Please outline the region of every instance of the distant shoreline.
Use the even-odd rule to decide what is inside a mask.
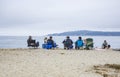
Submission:
[[[50,36],[120,36],[120,31],[112,32],[114,31],[97,31],[83,30],[79,30],[77,31],[71,31],[59,33],[47,34]]]

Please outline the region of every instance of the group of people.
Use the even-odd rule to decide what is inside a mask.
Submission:
[[[46,48],[46,46],[49,46],[49,49],[57,47],[57,45],[52,38],[52,36],[50,36],[48,40],[46,36],[44,39],[43,49],[44,48]]]
[[[77,50],[82,49],[86,49],[84,48],[88,49],[92,49],[93,47],[93,39],[88,39],[82,40],[82,37],[79,36],[77,40],[75,42],[75,49]],[[68,35],[65,40],[62,41],[64,42],[62,42],[64,46],[64,49],[70,50],[68,49],[73,49],[73,42]],[[51,35],[49,38],[45,37],[44,40],[44,45],[49,45],[52,47],[49,49],[54,48],[58,46],[54,41]],[[37,47],[39,46],[39,42],[37,42],[31,38],[33,37],[31,36],[30,35],[27,41],[28,45],[28,46]],[[105,49],[107,48],[108,50],[110,48],[110,44],[109,46],[107,42],[105,39],[102,45],[102,48]],[[45,48],[44,46],[43,48]]]
[[[68,35],[64,41],[63,40],[64,48],[65,49],[73,49],[73,42]],[[79,49],[83,47],[84,44],[82,38],[80,37],[78,37],[78,39],[75,43],[75,49]]]

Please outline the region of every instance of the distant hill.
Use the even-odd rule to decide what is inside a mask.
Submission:
[[[60,33],[48,34],[48,36],[120,36],[120,32],[116,32],[108,31],[110,32],[106,31],[94,31],[84,30],[80,30],[78,31],[71,31]]]

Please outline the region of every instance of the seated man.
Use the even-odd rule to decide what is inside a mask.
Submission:
[[[49,36],[51,37],[47,40],[47,44],[49,44],[53,45],[54,43],[53,38],[52,40],[52,36]]]
[[[39,42],[36,43],[36,41],[32,39],[32,35],[31,37],[30,35],[27,41],[28,47],[31,47],[29,46],[34,47],[38,47],[39,46]]]
[[[110,44],[109,46],[106,40],[105,39],[102,45],[102,48],[105,49],[107,48],[108,50],[110,48]]]
[[[73,47],[72,43],[73,45],[73,42],[68,35],[64,41],[63,40],[64,48],[65,49],[72,49]]]
[[[47,45],[50,46],[52,47],[49,47],[49,49],[57,47],[57,45],[53,40],[51,35],[50,37],[47,41]]]
[[[83,48],[83,41],[81,37],[78,37],[78,39],[75,43],[75,49],[78,49]]]

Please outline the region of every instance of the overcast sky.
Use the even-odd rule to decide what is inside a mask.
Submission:
[[[102,31],[120,31],[120,0],[0,0],[0,35],[43,35],[51,33],[58,33],[67,31],[82,30],[97,30]]]

